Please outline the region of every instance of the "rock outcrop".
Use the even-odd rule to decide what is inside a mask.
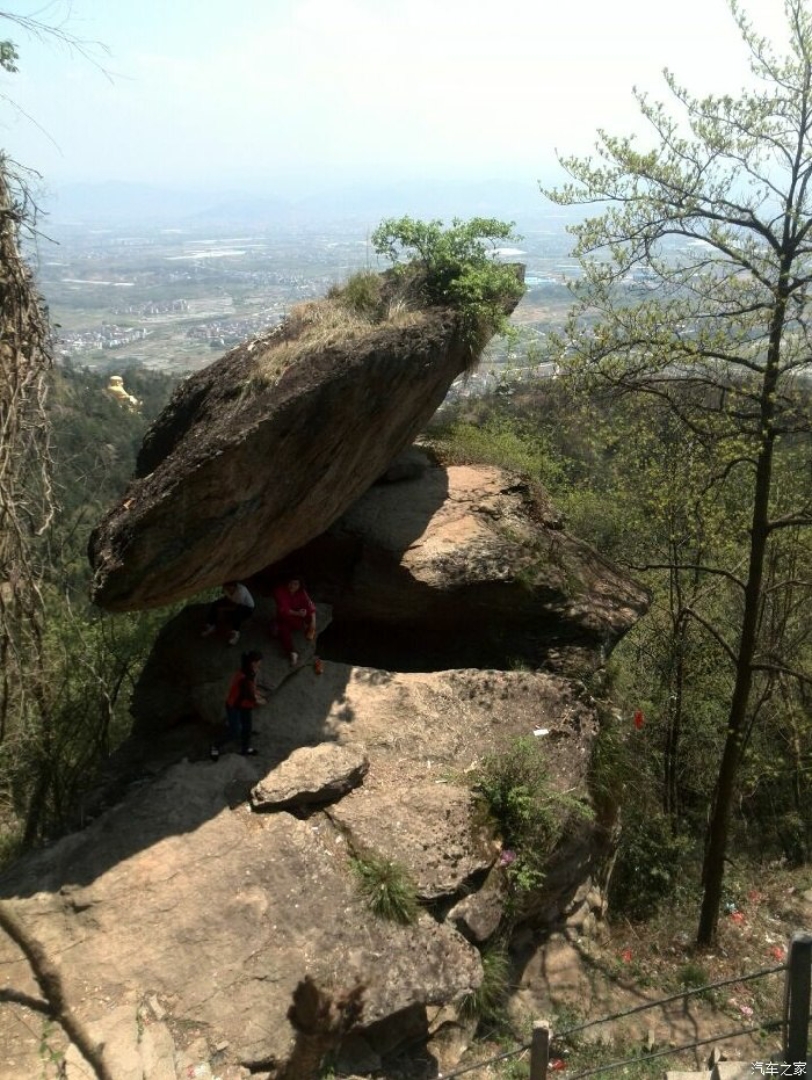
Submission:
[[[320,646],[325,657],[399,670],[433,670],[453,667],[508,668],[520,665],[573,672],[596,667],[648,607],[649,594],[589,545],[567,533],[542,493],[520,476],[487,466],[440,466],[414,448],[386,472],[385,482],[374,485],[323,535],[266,574],[271,582],[290,569],[305,576],[314,593],[333,606],[333,624]]]
[[[206,610],[198,603],[174,615],[159,635],[133,695],[134,731],[116,757],[129,785],[112,810],[94,805],[88,828],[24,859],[0,876],[0,894],[61,971],[68,1000],[119,1080],[178,1080],[186,1076],[288,1080],[300,1060],[317,1061],[327,1033],[307,1030],[291,1003],[307,986],[327,1012],[351,1001],[353,1031],[332,1026],[342,1073],[379,1072],[388,1053],[409,1040],[421,1042],[428,1075],[454,1066],[474,1029],[464,1009],[484,977],[480,950],[503,931],[506,917],[585,923],[597,916],[586,899],[592,870],[605,854],[606,823],[587,813],[566,818],[563,841],[547,854],[549,874],[531,902],[518,902],[503,842],[474,782],[484,763],[523,739],[546,748],[549,789],[588,803],[591,749],[599,729],[598,709],[577,673],[592,672],[648,605],[646,592],[562,528],[543,496],[520,477],[492,468],[445,468],[413,449],[396,462],[470,358],[453,311],[437,308],[404,314],[377,328],[356,322],[331,337],[313,318],[299,337],[293,324],[240,347],[184,384],[146,438],[133,484],[91,537],[95,600],[113,611],[168,604],[229,578],[249,579],[258,603],[234,650],[217,634],[199,640]],[[269,701],[255,711],[256,756],[209,759],[209,747],[242,648],[263,653],[259,683]],[[0,936],[0,985],[17,991],[17,1005],[0,999],[10,1067],[0,1062],[0,1080],[38,1073],[43,1049],[19,994],[37,995],[27,962],[12,943]],[[269,587],[293,569],[319,601],[319,664],[312,643],[297,641],[298,662],[292,667],[274,637]],[[375,866],[388,868],[417,904],[418,918],[402,925],[374,914],[364,889]],[[79,1080],[87,1067],[57,1031],[48,1050],[66,1051],[65,1076]]]
[[[167,1080],[192,1075],[280,1077],[297,1039],[288,1017],[293,991],[308,974],[326,991],[343,997],[363,986],[361,1024],[340,1046],[341,1071],[370,1073],[403,1041],[421,1041],[425,1058],[446,1070],[462,1054],[472,1031],[460,1008],[482,979],[481,947],[501,931],[510,887],[498,837],[488,823],[471,782],[485,757],[501,753],[521,735],[546,746],[551,788],[587,797],[587,774],[599,716],[581,682],[542,670],[386,670],[327,660],[320,675],[303,641],[301,664],[292,669],[271,635],[269,602],[262,600],[242,631],[241,647],[261,649],[269,704],[256,712],[258,757],[208,759],[208,745],[238,655],[221,637],[198,638],[205,611],[197,605],[175,615],[158,638],[135,696],[136,738],[123,750],[142,770],[124,802],[75,835],[21,862],[0,880],[0,894],[60,966],[70,1001],[121,1077]],[[397,610],[422,632],[435,618],[456,631],[437,644],[434,668],[455,651],[455,638],[485,605],[519,639],[544,609],[589,656],[598,640],[614,643],[646,600],[634,584],[558,528],[549,508],[543,515],[521,480],[493,469],[445,470],[412,454],[406,478],[370,492],[344,517],[331,538],[332,600],[343,619],[371,620],[379,637],[391,634]],[[547,880],[524,914],[551,922],[584,905],[580,890],[604,852],[603,822],[575,821],[550,859]],[[392,861],[412,884],[421,909],[416,923],[404,926],[382,920],[365,907],[356,865],[374,859]],[[16,1073],[0,1071],[0,1080],[23,1075],[38,1053],[20,1010],[0,1006]],[[31,990],[27,964],[10,943],[0,939],[0,976],[8,986]],[[83,1075],[74,1048],[68,1058],[70,1080]],[[320,605],[319,626],[330,635],[330,609]],[[341,544],[356,553],[342,564]]]
[[[92,534],[89,552],[94,571],[93,599],[112,612],[166,605],[232,578],[243,579],[322,533],[384,471],[398,452],[408,445],[441,403],[453,379],[471,362],[470,350],[461,338],[459,317],[453,310],[435,307],[401,314],[382,325],[342,328],[340,333],[319,332],[321,310],[331,311],[328,300],[300,320],[242,345],[183,383],[147,435],[137,461],[136,479]]]
[[[469,667],[499,669],[526,667],[577,673],[592,670],[646,609],[649,594],[589,546],[561,530],[553,513],[521,477],[492,467],[441,467],[421,453],[410,451],[408,479],[372,486],[326,534],[298,551],[289,561],[266,569],[251,585],[258,597],[289,570],[304,575],[313,594],[326,602],[319,610],[319,649],[323,657],[393,671],[427,671]],[[204,607],[192,605],[164,625],[132,698],[136,732],[149,736],[193,716],[215,725],[222,718],[222,687],[238,660],[219,640],[195,641],[204,621]],[[290,672],[271,631],[273,602],[260,597],[254,617],[244,626],[241,647],[263,652],[262,683],[276,690]],[[297,637],[301,665],[310,663],[313,648],[301,636]]]
[[[287,678],[258,718],[260,756],[251,760],[226,753],[216,765],[203,758],[178,762],[152,783],[135,785],[125,801],[84,830],[20,862],[0,879],[0,894],[60,967],[70,1002],[123,1077],[172,1078],[196,1074],[276,1076],[292,1050],[294,1034],[287,1017],[294,988],[306,973],[338,993],[365,986],[362,1028],[350,1049],[373,1070],[387,1052],[407,1037],[429,1039],[432,1016],[454,1010],[483,977],[477,943],[497,929],[505,894],[497,847],[471,823],[478,820],[467,775],[483,756],[544,726],[554,784],[561,790],[582,789],[597,721],[590,704],[570,681],[542,673],[460,671],[401,675],[327,662],[323,676],[303,668]],[[338,801],[302,820],[288,811],[251,813],[248,791],[273,783],[276,766],[306,738],[313,745],[333,743],[370,761],[363,782]],[[410,874],[426,907],[414,925],[404,927],[371,915],[360,894],[351,860],[374,855],[394,860]],[[37,1026],[15,1006],[0,1007],[9,1066],[0,1066],[2,1080],[37,1074]],[[0,984],[36,994],[26,962],[10,942],[0,938]],[[472,901],[481,887],[487,891],[479,911]]]

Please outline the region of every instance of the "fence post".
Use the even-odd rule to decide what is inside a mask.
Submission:
[[[549,1055],[549,1049],[551,1038],[551,1031],[549,1021],[534,1021],[532,1033],[529,1080],[546,1080]]]
[[[785,988],[784,1018],[785,1032],[784,1059],[786,1063],[806,1062],[808,1057],[808,1032],[810,1012],[810,988],[812,976],[812,935],[805,933],[795,933],[790,943]]]

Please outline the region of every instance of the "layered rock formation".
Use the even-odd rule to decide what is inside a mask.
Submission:
[[[463,1008],[484,978],[480,950],[504,930],[506,915],[548,925],[581,911],[607,838],[603,819],[569,818],[542,889],[518,904],[502,839],[484,811],[475,781],[485,759],[502,754],[521,737],[546,748],[550,789],[587,804],[591,749],[599,729],[598,710],[577,673],[591,672],[646,607],[647,594],[588,547],[565,533],[544,498],[520,477],[490,468],[444,468],[419,452],[391,461],[430,414],[466,358],[453,313],[432,309],[393,327],[353,331],[341,344],[303,353],[288,332],[247,344],[184,385],[145,441],[137,479],[92,538],[97,600],[115,610],[164,603],[230,577],[255,576],[256,614],[242,627],[240,647],[264,653],[260,682],[270,701],[256,712],[257,757],[209,760],[208,749],[238,657],[221,636],[200,639],[205,607],[197,603],[171,618],[157,639],[133,697],[134,735],[117,756],[131,783],[123,800],[81,832],[21,861],[0,878],[0,895],[59,967],[71,1007],[101,1048],[115,1080],[178,1080],[182,1077],[285,1080],[300,1031],[291,1020],[290,1005],[305,976],[338,1000],[360,995],[362,1011],[355,1029],[334,1048],[342,1075],[379,1073],[390,1053],[405,1043],[418,1045],[427,1076],[453,1068],[476,1027]],[[268,587],[294,568],[318,600],[323,674],[313,663],[313,647],[300,639],[293,668],[274,637]],[[419,906],[417,921],[402,926],[371,913],[359,870],[384,861],[410,882]],[[0,999],[0,1023],[9,1049],[0,1080],[38,1074],[42,1054],[36,1014]],[[35,997],[37,988],[20,950],[0,936],[0,985]],[[57,1030],[48,1041],[71,1080],[87,1075],[87,1065]],[[384,471],[388,485],[368,487]]]
[[[278,1076],[295,1042],[288,1015],[294,988],[306,973],[337,994],[364,986],[361,1027],[341,1044],[339,1060],[346,1071],[371,1072],[404,1039],[423,1041],[425,1059],[446,1067],[461,1054],[473,1030],[459,1008],[483,978],[479,949],[497,934],[504,918],[510,872],[500,866],[498,837],[487,827],[470,781],[482,760],[523,736],[545,743],[553,788],[587,797],[586,776],[599,720],[580,683],[538,670],[397,672],[328,661],[319,676],[302,641],[301,665],[291,670],[270,633],[270,610],[262,600],[240,643],[265,653],[261,678],[271,702],[258,712],[259,756],[249,760],[227,754],[213,765],[206,751],[237,656],[220,638],[198,639],[203,607],[185,609],[160,634],[134,699],[144,773],[177,762],[83,832],[24,862],[0,881],[0,895],[16,897],[14,909],[62,967],[70,999],[123,1077],[176,1078],[195,1068],[222,1075]],[[330,594],[343,618],[372,621],[383,643],[399,610],[417,634],[437,620],[449,632],[432,665],[441,668],[446,647],[453,663],[459,633],[477,638],[483,611],[506,628],[512,652],[540,619],[559,618],[560,638],[593,663],[597,641],[610,644],[628,628],[646,601],[643,593],[589,549],[553,528],[548,536],[534,502],[519,479],[491,468],[450,470],[414,458],[406,481],[368,492],[323,542],[320,565],[334,568]],[[551,859],[547,885],[525,907],[526,915],[554,921],[582,891],[606,840],[599,821],[575,824]],[[366,910],[353,864],[371,858],[392,860],[413,883],[424,910],[412,927],[385,922]],[[27,986],[26,961],[0,941],[0,968],[10,986]],[[25,1029],[18,1011],[7,1017],[19,1061],[25,1059]],[[341,561],[339,550],[349,539],[358,558]],[[329,627],[329,610],[320,607],[320,627]]]
[[[383,482],[375,485],[326,533],[265,575],[270,582],[289,570],[305,576],[315,594],[334,607],[334,623],[320,647],[324,656],[398,670],[432,670],[453,667],[509,668],[518,666],[573,671],[594,668],[649,605],[649,594],[586,544],[566,532],[543,494],[522,477],[494,467],[442,467],[415,448],[392,465]]]
[[[361,494],[415,436],[442,401],[453,379],[471,362],[470,350],[460,336],[459,314],[441,307],[403,313],[378,326],[351,324],[332,333],[320,332],[323,312],[336,316],[326,301],[301,319],[236,348],[211,366],[186,380],[148,433],[138,459],[136,478],[90,538],[90,556],[94,571],[93,600],[114,612],[166,605],[232,578],[243,579],[319,535]]]

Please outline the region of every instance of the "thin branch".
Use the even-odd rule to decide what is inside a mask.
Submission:
[[[778,664],[759,661],[751,664],[752,671],[762,671],[791,677],[805,685],[812,687],[812,676],[782,664]]]
[[[81,1021],[75,1016],[68,1003],[61,977],[58,970],[48,957],[43,948],[30,934],[5,902],[0,901],[0,926],[25,955],[38,985],[48,1006],[49,1015],[58,1022],[93,1070],[97,1080],[115,1080],[102,1058],[100,1046],[95,1045]]]
[[[702,564],[648,563],[640,564],[628,563],[629,568],[639,572],[651,570],[690,571],[705,573],[726,578],[743,590],[747,587],[745,582],[731,572],[722,568],[706,566]]]
[[[735,667],[738,663],[738,657],[736,653],[720,632],[707,621],[704,617],[699,615],[693,608],[684,608],[684,614],[691,617],[706,629],[707,632],[713,637],[723,650],[731,661]]]

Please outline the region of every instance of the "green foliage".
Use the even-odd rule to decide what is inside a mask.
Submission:
[[[19,70],[16,63],[19,58],[19,55],[13,42],[9,40],[0,41],[0,68],[10,73],[15,73]]]
[[[3,816],[11,819],[11,825],[6,825],[0,820],[0,870],[15,860],[24,851],[24,838],[22,829],[8,812]],[[2,771],[2,759],[0,755],[0,771]]]
[[[681,968],[678,973],[678,977],[679,985],[688,989],[695,989],[705,985],[711,981],[710,975],[706,968],[695,961],[688,961]]]
[[[575,303],[561,344],[566,368],[579,383],[666,404],[688,446],[670,480],[657,520],[666,555],[655,563],[669,576],[675,647],[670,654],[675,670],[682,669],[682,624],[688,619],[702,628],[709,647],[727,657],[732,676],[714,799],[708,819],[698,944],[710,945],[716,935],[731,814],[739,795],[743,755],[781,681],[794,683],[794,696],[812,668],[796,669],[787,659],[794,654],[809,664],[809,649],[797,649],[801,632],[783,617],[808,598],[808,578],[768,575],[782,544],[783,529],[812,526],[808,390],[797,377],[807,364],[809,252],[806,244],[812,208],[808,166],[812,147],[807,105],[812,94],[812,14],[804,0],[786,0],[787,49],[782,57],[755,32],[736,4],[731,5],[759,87],[733,95],[695,97],[665,74],[676,116],[660,103],[635,95],[653,141],[643,149],[635,139],[600,133],[596,157],[561,161],[572,182],[550,196],[560,204],[607,207],[572,228],[582,273],[574,287]],[[780,454],[802,444],[807,467],[795,481],[781,483],[774,469]],[[678,701],[686,680],[679,675],[670,735],[679,735],[685,715]],[[668,746],[666,801],[673,810],[673,742]],[[735,509],[730,524],[717,514],[712,501]],[[629,284],[636,273],[647,282],[641,297]]]
[[[419,911],[416,888],[405,868],[391,860],[374,854],[366,854],[352,859],[352,868],[357,877],[361,892],[370,910],[380,918],[406,925],[416,922]]]
[[[25,838],[29,843],[83,822],[83,800],[98,782],[101,765],[129,733],[131,722],[128,698],[167,611],[110,616],[80,606],[76,610],[60,592],[48,588],[45,595],[48,618],[45,637],[44,658],[48,680],[44,710],[45,720],[30,707],[22,709],[0,747],[0,803],[25,823]]]
[[[480,423],[461,418],[449,424],[435,435],[434,445],[444,460],[454,463],[485,463],[522,473],[548,487],[555,487],[560,474],[560,466],[543,432],[496,413],[488,416]]]
[[[21,698],[0,739],[0,857],[12,858],[22,846],[44,839],[83,821],[83,803],[98,781],[101,765],[130,731],[129,707],[130,692],[167,611],[108,616],[89,606],[86,597],[89,569],[86,554],[88,532],[115,499],[120,498],[134,468],[136,451],[149,423],[167,400],[174,381],[158,374],[131,369],[126,372],[126,384],[144,404],[136,414],[124,409],[106,393],[107,376],[69,367],[53,372],[48,401],[55,488],[61,505],[39,553],[46,568],[42,592],[47,621],[42,639],[43,689],[36,703],[30,695]]]
[[[504,1020],[506,1002],[510,988],[510,959],[504,944],[498,943],[486,947],[481,955],[483,973],[480,985],[464,997],[460,1006],[462,1014],[489,1023],[498,1023]]]
[[[504,752],[486,757],[475,777],[475,784],[483,797],[489,813],[501,835],[504,849],[514,852],[515,858],[507,867],[508,877],[518,893],[532,892],[543,883],[545,864],[560,837],[566,822],[574,817],[585,819],[591,818],[591,810],[579,801],[559,794],[552,788],[543,745],[535,737],[519,737]]]
[[[51,1040],[60,1037],[61,1032],[51,1019],[43,1021],[38,1050],[42,1068],[42,1077],[45,1078],[50,1075],[64,1075],[65,1051],[51,1045]],[[56,1072],[52,1073],[53,1068]]]
[[[660,810],[634,802],[626,808],[622,821],[621,833],[609,889],[609,907],[617,915],[624,915],[632,919],[645,919],[653,915],[664,901],[673,902],[678,889],[686,883],[686,858],[691,852],[692,844],[687,837],[673,834],[672,823]]]
[[[54,460],[54,482],[60,509],[48,537],[52,580],[76,598],[85,594],[90,572],[86,554],[87,538],[90,530],[114,501],[120,498],[134,471],[136,455],[148,426],[167,402],[176,381],[162,374],[134,368],[125,370],[125,385],[142,404],[136,412],[123,407],[107,393],[108,375],[68,366],[54,371],[49,396],[49,417],[51,424],[51,447]]]
[[[382,295],[383,281],[380,274],[370,271],[360,271],[350,277],[343,286],[332,286],[327,293],[328,298],[336,300],[348,310],[373,322],[379,321],[385,317],[386,307]]]
[[[544,486],[567,528],[624,565],[652,591],[652,607],[619,644],[608,661],[612,681],[611,696],[622,717],[604,728],[595,748],[591,784],[595,795],[624,806],[624,844],[637,828],[655,830],[640,843],[655,848],[660,830],[665,837],[666,858],[653,851],[655,873],[639,908],[651,911],[660,903],[661,868],[667,877],[672,856],[684,867],[699,847],[725,736],[734,672],[724,648],[687,609],[714,625],[723,638],[734,642],[741,613],[741,590],[726,577],[697,568],[744,565],[749,534],[745,470],[731,466],[731,450],[696,441],[656,399],[611,397],[577,388],[564,378],[533,385],[513,384],[511,393],[468,399],[441,411],[427,433],[440,458],[449,463],[487,462],[522,471]],[[744,753],[733,841],[800,863],[812,849],[812,707],[792,681],[755,675],[761,699],[759,723],[754,724]],[[812,665],[812,624],[803,616],[802,583],[812,579],[812,536],[800,529],[784,529],[773,539],[762,630],[784,634],[784,659],[797,671]],[[788,506],[807,476],[800,456],[805,438],[778,446],[773,464],[776,484]],[[634,890],[633,868],[641,855],[628,850],[629,890]],[[631,725],[637,708],[646,717],[641,731]],[[808,394],[798,415],[809,412]],[[675,409],[683,399],[672,389]]]
[[[503,307],[507,301],[520,299],[525,289],[512,268],[495,261],[494,252],[498,242],[511,242],[520,239],[513,233],[513,224],[492,219],[476,218],[465,221],[455,218],[448,228],[441,221],[420,222],[407,216],[399,219],[385,219],[372,234],[372,242],[376,252],[389,258],[402,274],[410,276],[429,303],[450,305],[460,311],[463,337],[473,352],[477,351],[493,333],[503,333],[508,326]],[[407,267],[400,261],[406,258]]]
[[[499,1063],[496,1067],[496,1076],[501,1080],[528,1080],[529,1076],[529,1062],[527,1059],[527,1051],[523,1055],[511,1058]]]

